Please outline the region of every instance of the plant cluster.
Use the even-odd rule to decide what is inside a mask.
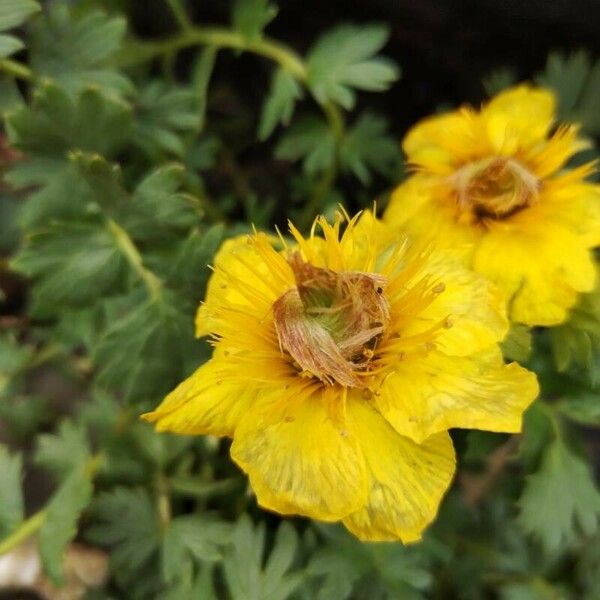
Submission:
[[[594,480],[593,450],[600,425],[598,386],[600,338],[600,289],[583,293],[565,321],[545,328],[514,324],[501,346],[505,359],[518,362],[537,375],[542,393],[525,414],[522,435],[461,430],[451,431],[460,469],[434,523],[419,544],[361,543],[340,526],[298,518],[283,518],[260,509],[245,477],[228,458],[229,443],[216,438],[158,433],[140,418],[212,355],[209,343],[194,337],[194,315],[205,294],[217,250],[228,239],[292,222],[305,234],[318,213],[332,221],[341,203],[350,210],[384,208],[392,188],[407,177],[400,146],[383,114],[357,111],[357,94],[384,92],[400,78],[400,67],[381,54],[389,35],[386,25],[345,23],[324,32],[303,55],[264,32],[279,10],[270,0],[233,0],[229,24],[193,24],[181,0],[165,0],[176,32],[162,38],[136,37],[123,13],[126,3],[99,0],[69,1],[0,0],[0,106],[4,115],[0,152],[0,437],[0,560],[27,540],[35,538],[44,572],[55,587],[66,583],[63,557],[73,541],[103,549],[109,555],[109,577],[101,587],[85,592],[90,600],[126,598],[272,600],[498,599],[502,600],[593,599],[600,597],[600,493]],[[593,141],[600,133],[600,65],[581,52],[568,56],[550,54],[545,70],[532,78],[556,96],[559,122],[578,123],[590,147],[569,160],[573,169],[597,156]],[[260,115],[221,70],[222,61],[243,61],[265,82]],[[512,70],[493,72],[483,84],[490,96],[516,83]],[[244,160],[249,150],[263,155],[260,162]]]

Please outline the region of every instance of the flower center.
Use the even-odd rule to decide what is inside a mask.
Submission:
[[[498,157],[493,157],[477,162],[468,164],[457,171],[451,176],[450,181],[456,192],[458,206],[461,212],[470,214],[477,220],[507,218],[529,205],[537,198],[542,182],[518,161],[512,158]]]
[[[301,370],[329,384],[337,383],[350,387],[365,387],[364,373],[368,371],[373,359],[377,343],[390,319],[388,302],[383,292],[388,279],[380,275],[355,272],[335,272],[329,269],[317,267],[303,261],[299,253],[295,253],[288,259],[297,285],[281,296],[273,305],[274,321],[280,345]]]

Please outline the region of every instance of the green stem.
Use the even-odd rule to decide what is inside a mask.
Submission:
[[[170,39],[144,44],[145,48],[144,59],[171,53],[194,45],[204,45],[250,52],[268,58],[293,75],[304,87],[308,87],[308,68],[302,57],[289,47],[267,37],[252,40],[233,30],[217,27],[186,27],[180,34]],[[308,225],[320,207],[321,201],[334,184],[339,168],[338,150],[345,133],[345,127],[343,114],[339,107],[331,101],[320,105],[335,139],[336,155],[331,165],[325,172],[317,184],[299,219],[299,225],[304,228]]]
[[[161,530],[166,531],[170,525],[172,514],[170,496],[169,483],[165,476],[161,472],[157,476],[156,484],[157,500],[157,506]]]
[[[39,530],[45,521],[47,516],[47,509],[42,509],[27,519],[10,535],[0,542],[0,556],[7,553],[19,545]]]
[[[42,528],[46,520],[48,512],[48,508],[44,508],[39,511],[28,518],[10,535],[0,541],[0,556],[6,554],[29,538]],[[84,472],[89,479],[93,479],[95,474],[103,460],[102,454],[95,454],[88,459],[84,466]]]
[[[17,61],[6,58],[0,60],[0,70],[14,77],[25,80],[30,81],[34,78],[33,72],[28,67]]]
[[[179,0],[166,0],[168,5],[176,20],[179,25],[183,30],[187,30],[192,29],[193,25],[188,16],[183,6]]]
[[[142,258],[137,248],[126,231],[112,219],[107,219],[107,226],[114,238],[120,251],[127,260],[132,268],[137,273],[144,283],[152,300],[157,299],[160,295],[162,284],[161,280],[153,273],[144,266]]]

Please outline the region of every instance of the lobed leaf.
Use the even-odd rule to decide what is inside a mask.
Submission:
[[[70,541],[74,538],[77,532],[77,524],[82,512],[91,501],[93,489],[92,484],[83,464],[75,468],[65,480],[52,498],[46,509],[46,517],[39,534],[39,546],[40,556],[46,573],[56,586],[60,586],[64,583],[63,568],[63,562],[64,554]]]
[[[384,91],[399,77],[399,69],[391,60],[376,56],[377,52],[384,46],[389,36],[389,30],[385,25],[341,25],[323,34],[309,53],[307,58],[308,74],[308,84],[317,101],[323,104],[330,100],[349,110],[353,108],[355,103],[355,89],[371,91]]]
[[[259,123],[258,132],[259,139],[264,141],[270,136],[278,124],[289,125],[294,109],[295,102],[302,97],[302,90],[299,84],[293,75],[283,68],[280,68],[275,71],[271,85],[271,89],[264,103]]]
[[[235,0],[232,9],[232,25],[237,30],[249,41],[254,41],[260,38],[264,29],[268,23],[272,21],[278,12],[277,7],[268,0]]]
[[[99,10],[89,11],[77,19],[66,3],[52,3],[42,18],[37,20],[32,28],[30,46],[32,67],[36,73],[57,83],[71,94],[75,95],[88,86],[96,86],[108,94],[119,96],[133,94],[133,86],[127,77],[110,67],[109,62],[111,58],[120,48],[126,29],[126,21],[120,17],[109,17]]]
[[[586,463],[570,451],[562,440],[557,439],[546,449],[540,469],[528,478],[519,503],[520,510],[519,521],[524,529],[538,540],[547,552],[555,552],[572,544],[579,536],[580,532],[588,536],[597,531],[600,514],[600,494],[596,488]]]

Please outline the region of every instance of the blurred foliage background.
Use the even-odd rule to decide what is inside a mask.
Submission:
[[[600,62],[595,62],[600,4],[594,0],[531,2],[464,1],[293,1],[243,0],[211,2],[99,0],[66,1],[0,0],[0,107],[4,116],[0,149],[0,578],[0,598],[38,597],[108,599],[359,600],[404,599],[597,600],[600,596],[600,494],[597,488],[600,411],[600,294],[585,295],[567,323],[551,330],[514,329],[503,347],[507,357],[527,364],[539,374],[543,398],[528,411],[523,436],[453,431],[461,469],[433,527],[419,545],[361,544],[339,528],[297,519],[284,520],[258,509],[245,480],[228,458],[227,441],[158,435],[137,418],[209,355],[208,345],[193,338],[193,316],[210,272],[207,267],[222,240],[255,227],[270,228],[292,218],[305,230],[317,212],[385,205],[387,193],[404,175],[399,139],[411,124],[428,113],[468,101],[474,103],[523,78],[555,89],[562,119],[578,121],[592,142],[600,136]]]

